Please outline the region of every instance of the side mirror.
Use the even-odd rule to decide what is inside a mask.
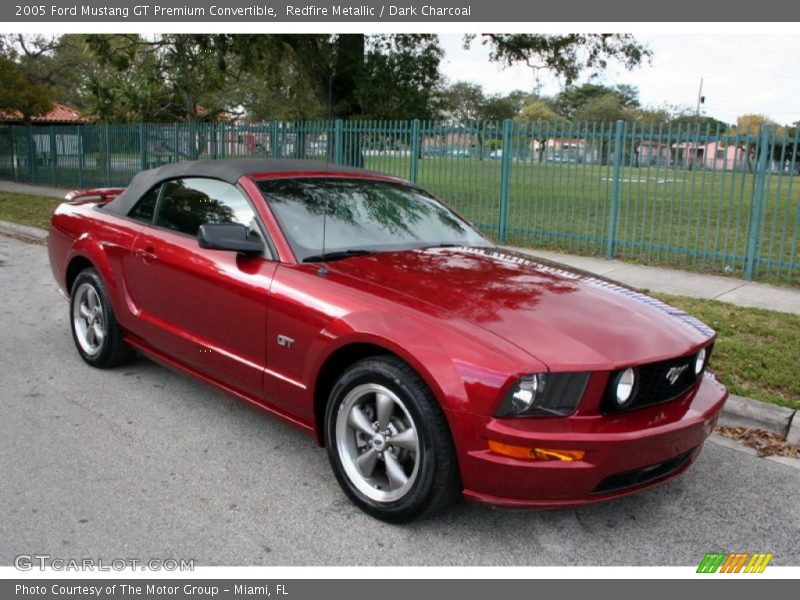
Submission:
[[[201,248],[219,250],[233,251],[247,254],[260,253],[264,251],[264,242],[259,236],[252,234],[246,226],[234,223],[223,223],[219,224],[207,223],[200,226],[198,233],[198,243]]]

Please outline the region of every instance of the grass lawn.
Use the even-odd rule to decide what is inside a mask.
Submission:
[[[687,297],[658,294],[659,298],[699,318],[718,332],[718,337],[711,360],[711,368],[732,393],[800,410],[800,378],[797,373],[800,362],[800,316],[761,309],[747,308],[721,302]]]
[[[731,392],[800,410],[800,378],[797,373],[800,362],[800,316],[758,309],[746,308],[715,301],[659,294],[660,298],[698,317],[718,332],[719,336],[712,359],[712,368]],[[0,219],[47,229],[53,209],[60,203],[58,199],[0,192]]]
[[[621,168],[617,214],[615,256],[621,260],[742,276],[748,251],[748,239],[756,178],[747,172],[692,170],[653,166]],[[509,244],[557,250],[584,255],[605,255],[613,191],[614,167],[591,164],[512,161],[509,172],[507,237]],[[501,160],[476,160],[446,157],[426,157],[418,161],[418,182],[442,198],[492,237],[497,237],[500,208]],[[800,285],[800,178],[769,173],[765,180],[760,222],[756,279]],[[408,178],[410,166],[409,157],[366,156],[366,167]]]
[[[24,225],[48,229],[53,210],[63,201],[57,198],[34,196],[12,193],[0,192],[0,219]]]

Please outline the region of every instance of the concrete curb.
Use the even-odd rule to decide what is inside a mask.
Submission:
[[[786,439],[790,431],[792,422],[797,420],[795,416],[795,410],[731,394],[725,405],[719,420],[720,425],[728,427],[743,427],[764,430],[775,433]],[[795,430],[800,430],[800,422],[795,426]]]
[[[46,241],[48,233],[44,230],[36,227],[22,225],[11,222],[0,220],[0,232],[7,235],[18,236],[39,241]]]
[[[731,394],[724,406],[719,420],[720,425],[728,427],[742,427],[765,430],[780,435],[791,445],[800,447],[800,412],[787,408]],[[39,228],[26,226],[0,220],[0,233],[32,239],[38,241],[44,241],[47,237],[47,232]]]

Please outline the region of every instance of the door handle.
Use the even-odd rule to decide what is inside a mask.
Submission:
[[[153,246],[149,246],[144,249],[137,249],[135,252],[136,257],[141,259],[145,264],[150,264],[157,259]]]

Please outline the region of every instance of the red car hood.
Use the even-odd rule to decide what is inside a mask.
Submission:
[[[500,336],[549,366],[564,370],[613,368],[665,359],[691,352],[714,336],[714,332],[702,323],[680,310],[608,280],[524,255],[491,248],[438,248],[398,252],[379,253],[332,262],[329,266],[334,272],[377,286],[377,291],[395,299],[400,295],[420,311],[435,306]]]

